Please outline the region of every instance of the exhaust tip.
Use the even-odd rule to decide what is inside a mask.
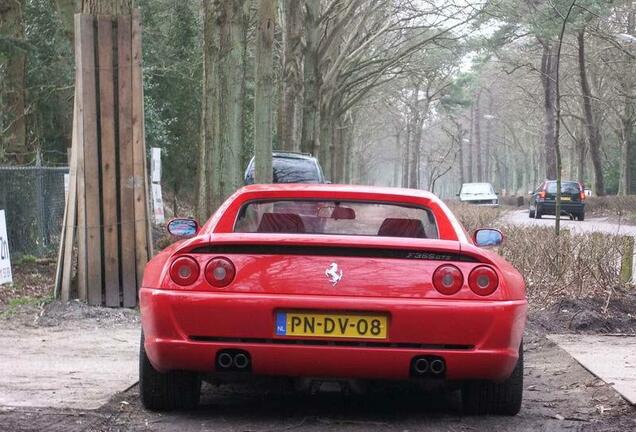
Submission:
[[[223,369],[226,369],[232,366],[233,362],[233,358],[230,354],[226,352],[223,352],[218,355],[217,362],[218,366]]]
[[[430,364],[430,368],[432,373],[438,375],[444,372],[445,368],[445,365],[443,360],[439,359],[434,359]]]
[[[419,374],[425,374],[429,369],[429,361],[425,358],[418,358],[414,363],[414,370]]]
[[[242,353],[238,353],[234,358],[233,365],[238,369],[244,369],[248,366],[250,361],[247,355],[246,355]]]

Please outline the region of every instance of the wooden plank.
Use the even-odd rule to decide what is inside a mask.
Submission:
[[[101,169],[104,261],[104,291],[105,305],[111,307],[120,306],[119,262],[117,198],[115,132],[113,49],[112,16],[99,16],[97,20],[98,53],[99,69],[99,90],[101,149]]]
[[[87,300],[89,305],[102,305],[102,275],[101,210],[99,168],[99,155],[96,74],[94,35],[94,17],[90,15],[80,15],[82,70],[83,136],[84,168],[84,196],[86,216],[87,288]]]
[[[76,154],[77,168],[76,176],[77,190],[77,243],[78,247],[77,264],[77,272],[78,298],[83,301],[87,301],[87,262],[86,239],[86,223],[85,200],[84,174],[85,170],[83,145],[84,141],[83,126],[83,76],[82,72],[84,68],[83,64],[82,45],[86,44],[82,36],[81,14],[76,14],[74,18],[75,31],[76,85],[76,136],[77,150]]]
[[[133,143],[133,162],[135,213],[135,243],[137,284],[141,284],[143,277],[143,272],[148,259],[148,245],[147,241],[148,227],[148,220],[146,192],[147,188],[146,169],[146,154],[144,130],[143,79],[142,65],[141,19],[139,9],[134,9],[132,17],[132,96],[133,110],[132,121]]]
[[[118,60],[119,144],[120,194],[120,202],[121,280],[123,292],[123,305],[128,308],[136,305],[137,284],[136,279],[134,194],[132,115],[132,81],[131,58],[132,53],[131,32],[131,18],[127,16],[119,16],[117,26]]]
[[[58,273],[60,273],[59,290],[60,297],[63,302],[67,302],[70,298],[72,274],[73,274],[73,254],[77,215],[77,171],[78,159],[77,155],[79,146],[77,137],[78,121],[78,89],[76,85],[75,92],[73,118],[72,141],[71,151],[69,165],[69,189],[66,201],[65,208],[63,228],[63,241],[61,238],[61,246],[60,250],[63,254],[61,262],[58,257]],[[58,280],[55,285],[58,286]]]

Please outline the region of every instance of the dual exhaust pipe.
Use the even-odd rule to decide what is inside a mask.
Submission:
[[[240,350],[222,350],[217,353],[216,362],[216,369],[222,371],[249,371],[251,367],[251,359],[248,352]]]
[[[414,357],[411,363],[411,374],[414,376],[423,377],[421,376],[443,377],[446,370],[445,362],[443,358],[435,356],[417,356],[419,357]]]

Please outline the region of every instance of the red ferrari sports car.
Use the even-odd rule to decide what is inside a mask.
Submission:
[[[143,333],[140,348],[140,391],[144,407],[156,410],[194,407],[198,402],[202,378],[279,376],[314,382],[370,380],[411,380],[443,382],[460,385],[465,413],[514,415],[519,411],[522,399],[523,363],[522,339],[526,318],[527,305],[523,278],[508,262],[483,247],[498,245],[503,239],[498,230],[482,229],[470,238],[450,210],[433,194],[417,190],[318,184],[279,184],[246,186],[231,196],[201,228],[193,219],[173,219],[167,229],[175,236],[186,237],[155,256],[147,265],[140,294]]]

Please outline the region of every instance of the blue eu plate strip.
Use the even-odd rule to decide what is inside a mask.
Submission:
[[[284,312],[278,312],[276,318],[276,335],[278,335],[282,336],[286,335],[286,313]]]

